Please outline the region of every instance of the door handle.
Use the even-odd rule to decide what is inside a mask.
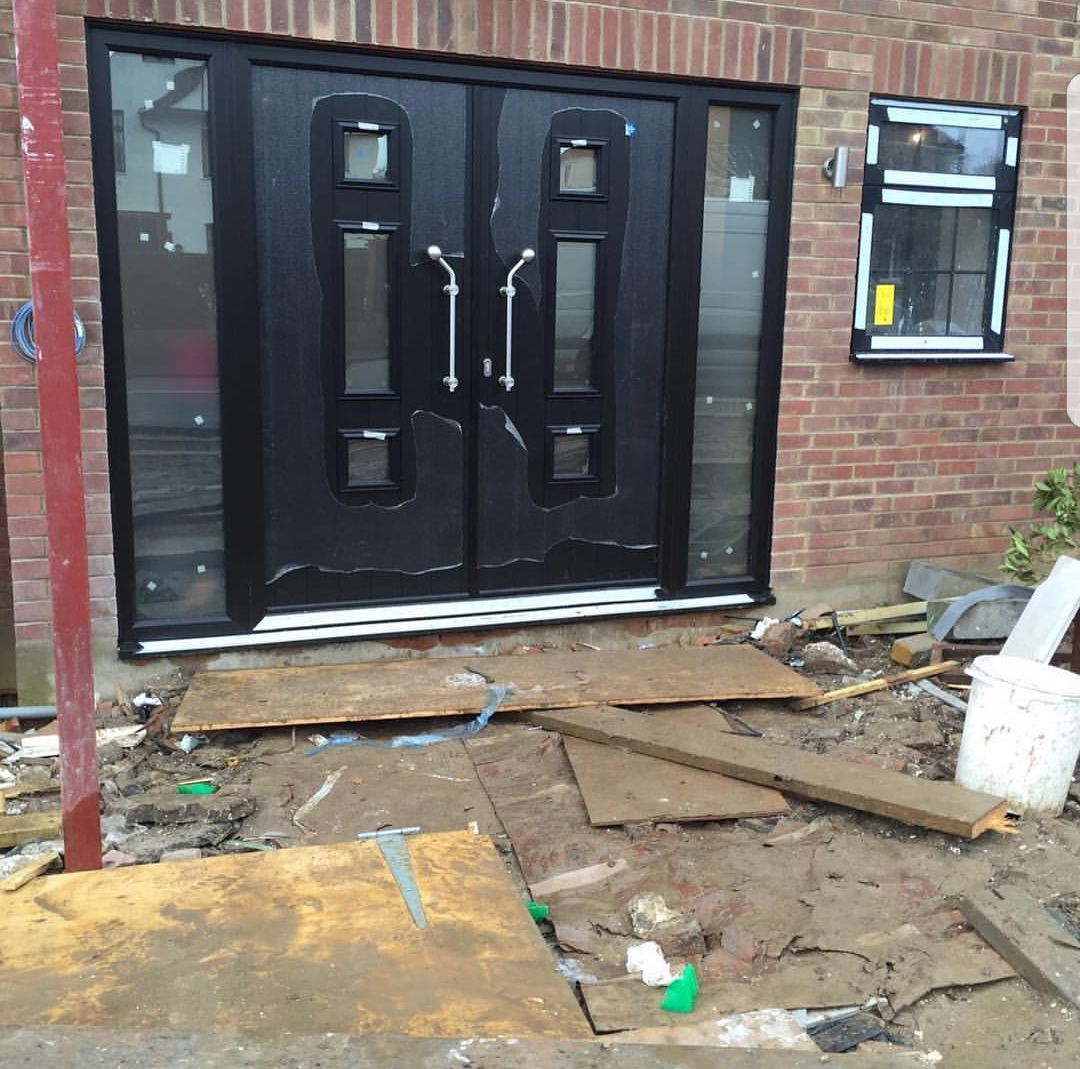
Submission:
[[[456,275],[453,269],[443,257],[441,247],[432,244],[427,250],[427,254],[432,261],[441,265],[449,276],[449,283],[443,286],[443,291],[448,297],[449,338],[448,347],[448,374],[441,380],[450,393],[454,393],[459,384],[456,374],[456,300],[460,291],[456,281]]]
[[[534,249],[526,248],[521,251],[519,260],[508,272],[505,286],[500,287],[499,291],[506,299],[505,373],[499,377],[498,382],[509,393],[516,383],[512,373],[512,328],[513,300],[516,294],[516,289],[513,283],[515,274],[526,264],[532,262],[536,255]]]

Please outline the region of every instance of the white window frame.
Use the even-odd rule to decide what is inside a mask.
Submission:
[[[1004,322],[1014,213],[1019,142],[1020,113],[1017,109],[993,108],[873,98],[868,126],[859,251],[857,267],[852,348],[853,359],[863,362],[895,362],[909,360],[1006,361],[1014,358],[1003,351]],[[966,336],[921,336],[875,335],[870,325],[870,268],[875,210],[882,204],[993,208],[993,259],[986,278],[992,288],[982,334]],[[885,123],[934,124],[965,128],[1005,130],[1007,137],[1002,161],[995,175],[960,175],[879,167],[880,127]]]

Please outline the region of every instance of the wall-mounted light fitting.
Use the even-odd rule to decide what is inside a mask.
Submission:
[[[826,177],[829,178],[835,188],[841,189],[846,187],[849,155],[849,148],[845,146],[837,146],[834,151],[834,155],[823,164],[823,171]]]

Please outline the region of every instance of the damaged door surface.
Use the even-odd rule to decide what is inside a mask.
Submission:
[[[657,581],[660,430],[675,105],[671,102],[256,65],[253,69],[255,171],[263,377],[266,606],[271,609]]]

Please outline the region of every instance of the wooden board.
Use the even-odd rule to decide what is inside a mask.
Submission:
[[[60,855],[55,851],[50,850],[41,854],[27,856],[23,864],[8,875],[0,880],[0,892],[15,892],[44,872],[60,859]]]
[[[850,955],[827,955],[830,964],[827,969],[820,964],[789,964],[769,975],[747,982],[703,980],[692,1013],[676,1015],[660,1009],[663,991],[645,986],[637,976],[578,985],[595,1031],[602,1034],[632,1029],[695,1024],[726,1015],[766,1008],[794,1009],[805,1008],[826,1008],[861,1004],[875,993],[874,977],[864,971],[860,960]]]
[[[909,670],[889,677],[885,677],[850,685],[823,693],[817,696],[796,701],[791,707],[798,711],[806,711],[834,701],[860,696],[909,682],[914,682],[928,677],[942,674],[959,667],[959,662],[947,661]]]
[[[139,1028],[198,1027],[256,1032],[263,1038],[290,1033],[387,1032],[421,1036],[514,1035],[557,1038],[589,1036],[588,1025],[489,839],[464,832],[409,837],[411,863],[429,925],[425,930],[414,926],[397,886],[375,842],[356,842],[45,877],[4,900],[6,924],[27,937],[6,940],[0,950],[5,996],[0,1002],[0,1025],[55,1025]]]
[[[1015,887],[997,886],[968,897],[962,905],[963,912],[976,931],[1035,988],[1080,1008],[1080,946],[1065,928],[1057,923],[1034,897]]]
[[[309,667],[200,672],[194,677],[171,728],[175,734],[227,729],[480,713],[487,702],[492,683],[511,688],[499,707],[503,711],[572,707],[600,704],[644,704],[749,698],[809,697],[821,693],[816,685],[750,645],[699,648],[670,648],[467,658],[431,657],[401,661]]]
[[[757,739],[719,731],[715,710],[702,705],[658,710],[650,714],[608,707],[531,714],[530,720],[551,730],[714,771],[809,798],[870,812],[906,823],[973,839],[991,826],[1003,820],[1008,808],[1004,800],[948,782],[920,779]]]
[[[658,1046],[634,1043],[631,1036],[619,1037],[620,1041],[517,1039],[425,1039],[396,1035],[346,1035],[262,1037],[215,1031],[143,1030],[28,1028],[0,1029],[0,1064],[15,1069],[111,1069],[121,1066],[178,1069],[271,1069],[299,1066],[327,1069],[560,1069],[918,1069],[922,1063],[909,1050],[862,1052],[823,1064],[821,1051],[718,1049],[699,1046]]]
[[[590,823],[595,826],[618,825],[648,821],[683,822],[765,816],[786,813],[789,807],[778,791],[714,773],[602,744],[567,736],[564,743],[589,814]]]
[[[9,847],[37,840],[57,839],[62,836],[61,816],[58,812],[33,812],[11,816],[0,815],[0,847]]]
[[[890,653],[891,660],[905,667],[911,668],[920,667],[929,663],[930,657],[934,644],[933,636],[926,632],[918,634],[900,638],[893,642]]]

